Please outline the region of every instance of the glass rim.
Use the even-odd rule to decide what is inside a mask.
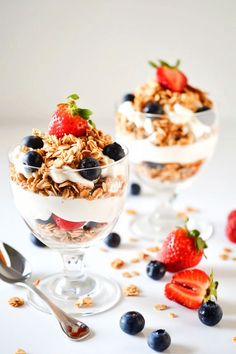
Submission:
[[[86,168],[71,168],[71,167],[67,165],[63,165],[62,167],[64,166],[69,167],[69,169],[57,168],[53,166],[45,169],[45,171],[61,171],[69,173],[76,172],[91,170],[99,169],[104,170],[111,167],[115,166],[123,162],[128,158],[129,154],[129,150],[124,144],[120,144],[125,151],[125,156],[118,160],[105,165],[98,166]],[[27,165],[22,163],[21,165],[25,167],[30,169],[31,168],[35,170],[35,171],[32,172],[35,172],[41,169],[42,166],[38,167]],[[10,156],[14,149],[10,149],[8,153],[8,159],[10,163],[14,164],[11,160],[11,156]],[[28,150],[31,151],[35,151],[33,150]]]

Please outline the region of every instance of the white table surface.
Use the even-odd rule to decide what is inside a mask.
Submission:
[[[154,243],[140,241],[136,243],[129,242],[128,238],[132,235],[128,227],[128,223],[131,217],[124,213],[114,229],[122,235],[122,246],[118,249],[110,250],[106,253],[102,252],[99,247],[89,250],[86,258],[88,267],[113,277],[123,286],[130,283],[136,284],[142,289],[141,297],[127,298],[123,299],[116,307],[102,314],[81,318],[94,330],[94,335],[89,339],[82,342],[72,342],[63,336],[52,316],[42,313],[27,305],[21,308],[13,308],[8,305],[8,299],[13,296],[27,297],[23,289],[0,282],[0,354],[14,354],[17,348],[22,348],[29,354],[89,354],[100,353],[127,354],[134,353],[138,354],[155,353],[147,345],[147,336],[149,332],[159,328],[165,328],[171,336],[172,345],[165,353],[182,354],[196,354],[223,353],[228,354],[236,352],[236,343],[232,343],[232,337],[236,335],[236,302],[235,295],[236,263],[231,260],[223,261],[219,259],[219,255],[224,247],[231,247],[236,258],[236,245],[227,241],[224,230],[227,212],[236,207],[235,176],[236,172],[235,155],[236,144],[235,133],[235,124],[229,122],[221,125],[221,135],[215,156],[207,168],[199,177],[192,187],[183,191],[179,197],[176,206],[181,209],[185,206],[199,207],[206,217],[214,222],[215,233],[209,242],[209,247],[206,252],[208,258],[203,260],[199,267],[209,272],[213,267],[216,279],[220,282],[218,292],[219,300],[224,312],[224,317],[219,325],[211,328],[200,323],[196,312],[187,309],[167,300],[163,294],[164,285],[170,278],[170,274],[166,275],[163,280],[156,282],[146,276],[145,271],[145,262],[126,266],[125,270],[137,270],[141,272],[141,276],[130,279],[123,278],[121,274],[124,270],[115,270],[110,267],[110,261],[118,257],[128,261],[139,251]],[[38,248],[31,244],[29,237],[29,232],[14,207],[8,181],[7,150],[30,132],[29,125],[0,127],[0,160],[1,164],[0,187],[0,205],[1,239],[13,246],[24,254],[32,265],[35,278],[56,271],[60,268],[60,260],[58,255],[51,250]],[[119,329],[119,319],[122,314],[130,310],[136,310],[142,313],[146,321],[146,326],[142,333],[136,336],[128,336]],[[134,208],[140,212],[150,210],[155,206],[155,198],[146,193],[141,197],[129,197],[125,208]],[[170,310],[161,312],[154,311],[153,306],[157,303],[165,303],[170,306]],[[172,319],[168,318],[168,312],[175,312],[179,318]]]

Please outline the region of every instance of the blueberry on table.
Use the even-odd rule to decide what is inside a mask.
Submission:
[[[35,151],[29,151],[25,153],[23,157],[23,163],[27,172],[32,172],[37,171],[38,168],[40,168],[43,162],[43,159],[41,155]]]
[[[44,243],[39,240],[32,232],[30,235],[31,242],[36,246],[39,247],[47,247]]]
[[[86,157],[80,161],[79,168],[82,171],[79,171],[80,175],[84,178],[91,181],[99,178],[101,174],[101,169],[99,168],[94,168],[100,166],[99,162],[95,159],[91,157]],[[85,169],[84,171],[81,169]]]
[[[135,97],[134,94],[130,93],[129,93],[125,95],[124,95],[122,99],[122,102],[124,102],[128,101],[133,102]]]
[[[198,310],[198,314],[200,321],[204,324],[208,326],[215,326],[221,320],[223,316],[223,312],[221,308],[216,302],[209,300],[207,302],[203,303],[199,309]]]
[[[144,113],[151,114],[156,114],[160,115],[164,114],[164,112],[162,108],[158,103],[154,102],[150,102],[146,104],[143,110]]]
[[[149,277],[155,280],[159,280],[159,279],[163,278],[166,272],[166,268],[164,263],[154,260],[153,260],[149,262],[146,268],[146,272]]]
[[[123,149],[120,144],[119,144],[115,142],[114,143],[107,145],[103,150],[103,154],[116,161],[120,160],[121,159],[125,156],[125,153]]]
[[[206,111],[210,109],[208,106],[201,106],[203,107],[199,107],[196,111],[195,113],[198,113]]]
[[[120,245],[121,239],[120,235],[114,232],[110,233],[104,240],[105,244],[109,247],[113,248],[117,248]]]
[[[171,338],[169,334],[163,329],[159,329],[150,333],[148,337],[148,346],[153,349],[153,350],[158,352],[162,352],[168,348],[170,346],[171,342]]]
[[[120,328],[126,333],[132,335],[134,335],[142,331],[144,327],[145,323],[144,317],[138,312],[134,311],[130,311],[126,313],[120,318]]]
[[[34,149],[38,149],[42,148],[44,144],[43,141],[40,137],[32,135],[24,137],[21,143],[21,146],[26,146]]]
[[[130,187],[130,191],[131,195],[137,196],[138,195],[141,193],[141,187],[140,185],[136,183],[132,183]]]

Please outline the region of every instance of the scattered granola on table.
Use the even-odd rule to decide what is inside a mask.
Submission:
[[[87,296],[86,297],[82,297],[77,300],[75,304],[76,307],[81,308],[91,307],[93,305],[93,301],[92,301],[91,297]]]
[[[22,307],[25,303],[24,299],[19,297],[13,297],[8,300],[9,305],[11,305],[13,307]]]
[[[120,269],[124,267],[125,266],[125,262],[121,259],[117,259],[113,260],[111,264],[112,268],[116,269]]]
[[[139,296],[140,294],[140,290],[136,285],[132,284],[129,285],[123,288],[123,292],[125,296]]]

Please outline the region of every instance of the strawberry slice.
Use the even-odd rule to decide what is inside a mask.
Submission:
[[[71,231],[79,228],[83,226],[85,223],[84,221],[80,222],[74,222],[65,220],[55,215],[52,216],[52,217],[57,226],[62,230],[67,231]]]
[[[182,73],[179,69],[180,62],[178,59],[174,66],[169,65],[169,64],[164,61],[160,60],[160,64],[159,66],[155,63],[151,61],[148,63],[152,66],[156,68],[156,72],[157,80],[163,87],[168,89],[174,92],[183,92],[187,84],[187,78],[184,73]]]
[[[213,275],[208,276],[205,272],[199,269],[192,269],[188,270],[181,271],[173,275],[172,279],[170,283],[166,284],[165,289],[165,294],[167,298],[180,304],[191,309],[198,309],[204,301],[208,300],[213,296],[217,298],[216,290],[219,283],[213,280]]]
[[[71,134],[77,137],[85,135],[89,125],[94,127],[94,124],[90,118],[90,115],[93,113],[87,109],[78,108],[75,101],[79,99],[79,97],[77,94],[73,94],[67,97],[69,103],[58,104],[58,108],[54,113],[51,119],[49,126],[49,134],[54,135],[58,138],[60,138],[67,134]]]

